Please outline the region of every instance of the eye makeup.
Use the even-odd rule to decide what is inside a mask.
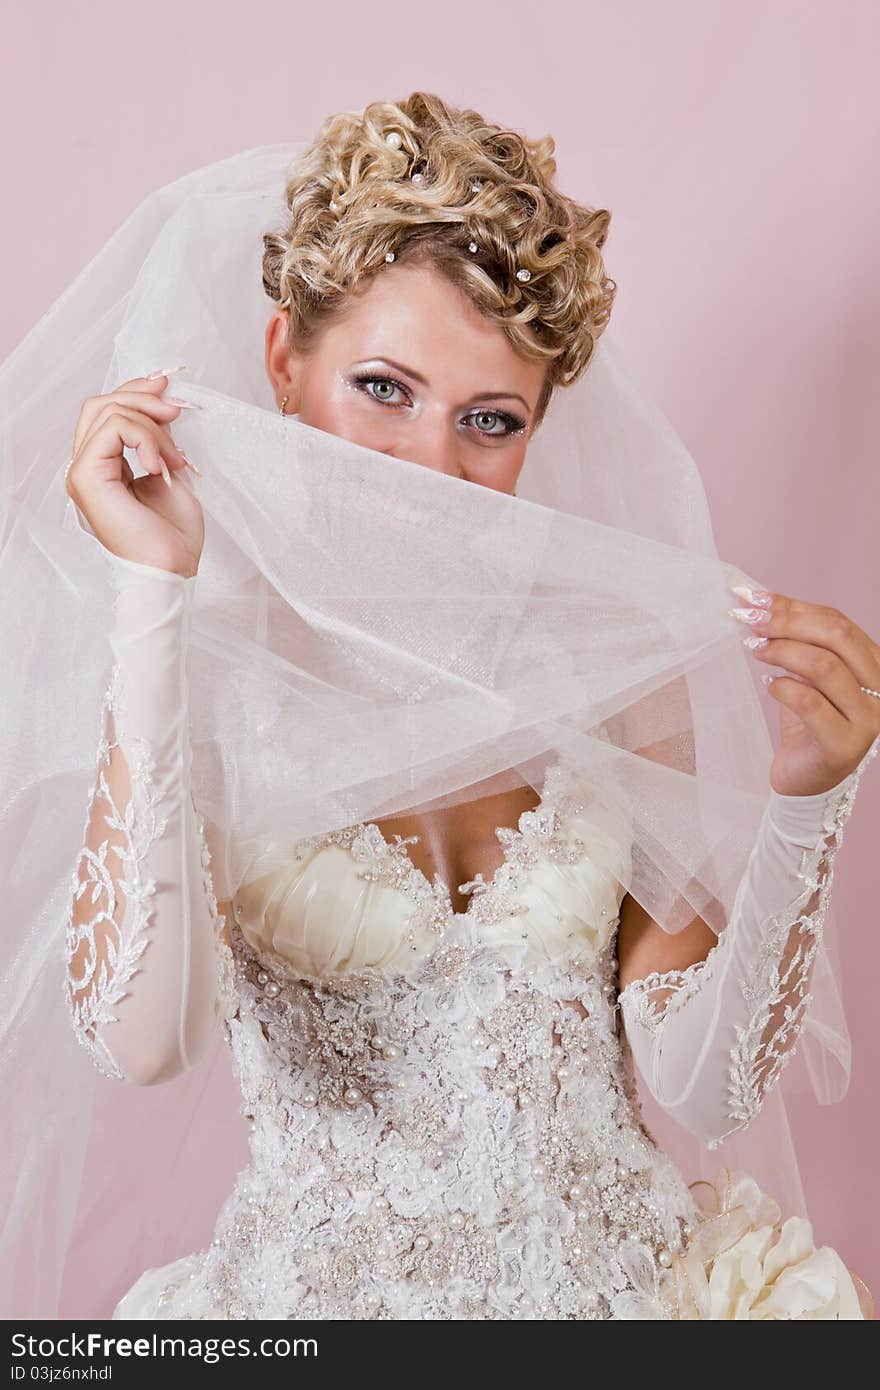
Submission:
[[[402,382],[388,373],[374,370],[357,371],[350,379],[351,384],[363,394],[380,405],[393,409],[400,409],[402,403],[378,396],[368,388],[377,384],[389,385],[406,396],[408,404],[412,399],[408,387]],[[476,416],[485,415],[491,416],[505,426],[504,432],[495,432],[474,427],[475,434],[481,439],[508,439],[520,434],[525,430],[527,422],[521,417],[496,407],[486,406],[471,410],[462,418],[469,420]]]

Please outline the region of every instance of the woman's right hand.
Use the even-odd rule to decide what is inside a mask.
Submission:
[[[204,512],[186,478],[187,462],[172,440],[168,426],[183,407],[161,398],[169,377],[161,375],[153,379],[142,377],[127,381],[108,394],[86,398],[79,415],[66,482],[67,491],[88,522],[101,545],[121,558],[160,567],[187,577],[196,575],[204,539]],[[136,448],[141,465],[149,471],[136,479],[123,454],[124,447]]]

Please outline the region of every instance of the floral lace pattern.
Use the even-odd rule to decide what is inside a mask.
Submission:
[[[834,801],[823,821],[823,836],[813,848],[803,851],[797,877],[805,886],[786,913],[777,915],[771,922],[761,948],[740,985],[752,1011],[748,1026],[740,1032],[730,1060],[729,1077],[730,1112],[737,1129],[747,1125],[760,1109],[764,1098],[794,1054],[790,1042],[796,1037],[811,998],[807,988],[812,965],[819,947],[833,881],[835,858],[841,844],[845,824],[850,816],[861,775],[880,747],[880,738],[875,740],[846,791]],[[794,927],[797,945],[788,963],[784,965],[784,952]],[[773,1023],[774,1012],[782,1015]],[[815,895],[815,906],[807,910]]]
[[[225,1022],[236,1015],[239,1005],[239,1001],[235,978],[233,956],[224,936],[226,918],[219,911],[211,870],[211,856],[205,832],[205,819],[191,798],[199,839],[202,874],[202,889],[207,899],[214,927],[213,942],[215,950],[216,977],[217,985],[216,991],[219,1016]]]
[[[124,1080],[124,1075],[97,1035],[98,1028],[117,1019],[113,1010],[123,997],[148,941],[147,929],[155,884],[141,873],[149,847],[164,831],[165,821],[157,815],[153,791],[153,766],[148,744],[134,739],[128,760],[132,795],[126,807],[117,806],[107,780],[112,751],[120,748],[113,733],[118,698],[119,670],[114,666],[102,706],[96,780],[89,794],[82,847],[73,869],[65,935],[66,972],[65,994],[76,1037],[104,1076]],[[121,845],[105,838],[95,850],[87,845],[89,829],[95,817],[95,801],[104,803],[103,822],[121,837]],[[80,920],[75,906],[87,895],[94,913],[87,921]],[[95,934],[100,931],[106,956],[102,952]],[[111,854],[119,861],[111,865]]]
[[[151,847],[164,834],[168,820],[159,813],[155,790],[155,766],[148,741],[132,736],[124,753],[114,733],[120,695],[119,665],[113,667],[101,711],[96,776],[88,797],[82,847],[73,869],[65,932],[66,973],[64,991],[75,1035],[103,1076],[124,1081],[125,1075],[99,1035],[104,1025],[118,1020],[114,1011],[125,996],[144,951],[149,947],[156,883],[145,871]],[[219,914],[210,871],[210,856],[204,836],[204,818],[196,812],[201,855],[202,885],[214,921],[219,1008],[225,1020],[239,1007],[230,956],[221,935],[224,918]],[[125,757],[131,792],[124,807],[117,804],[107,778],[113,752]],[[103,821],[116,838],[106,837],[94,849],[88,845],[89,830]],[[80,905],[85,898],[93,912],[84,921]]]
[[[872,744],[845,790],[831,802],[823,820],[822,833],[811,848],[802,850],[797,878],[803,886],[786,908],[767,922],[761,944],[739,984],[750,1011],[747,1026],[737,1029],[737,1043],[731,1052],[728,1066],[729,1128],[706,1143],[709,1149],[717,1148],[729,1135],[749,1124],[759,1111],[767,1095],[794,1054],[794,1046],[811,998],[808,989],[811,969],[822,940],[824,922],[830,898],[836,856],[864,769],[880,749],[880,736]],[[661,1040],[665,1025],[725,962],[734,936],[724,931],[703,959],[682,970],[655,971],[629,983],[620,993],[618,1007],[628,1007],[635,1022]]]
[[[293,973],[282,958],[251,946],[238,906],[230,935],[240,1013],[225,1024],[249,1124],[251,1157],[221,1211],[210,1247],[166,1269],[148,1315],[163,1318],[608,1318],[640,1316],[646,1280],[659,1289],[698,1212],[689,1188],[642,1122],[630,1055],[617,1030],[615,919],[578,954],[565,942],[554,958],[532,964],[526,941],[513,934],[499,944],[488,942],[483,925],[513,915],[530,866],[549,853],[571,863],[586,847],[563,830],[581,803],[567,792],[563,772],[550,768],[540,806],[503,835],[505,860],[489,881],[476,877],[467,912],[454,913],[439,879],[432,883],[411,863],[401,841],[390,844],[361,824],[320,840],[344,845],[361,860],[365,874],[381,874],[400,888],[432,933],[400,970],[362,968],[311,981]],[[651,1316],[676,1315],[660,1301]],[[156,1271],[139,1280],[142,1294]]]

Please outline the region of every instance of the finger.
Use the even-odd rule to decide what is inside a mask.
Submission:
[[[757,660],[782,667],[806,679],[827,698],[844,717],[857,723],[865,723],[864,695],[850,667],[834,652],[827,648],[786,638],[767,639],[766,647],[750,649]],[[747,644],[755,639],[747,638]]]
[[[91,444],[105,422],[117,414],[133,421],[139,421],[154,437],[157,449],[171,467],[177,470],[184,468],[187,462],[183,454],[177,447],[167,427],[161,426],[141,410],[117,405],[109,400],[96,418],[89,433],[81,446],[81,451]]]
[[[880,682],[880,647],[851,619],[837,609],[792,598],[782,594],[772,593],[770,605],[734,608],[729,610],[730,614],[751,628],[755,634],[772,638],[790,638],[828,649],[836,654],[849,668],[858,684],[876,688]]]
[[[144,378],[135,383],[126,383],[112,392],[87,398],[83,403],[74,436],[73,451],[74,456],[82,446],[102,412],[115,403],[139,409],[161,420],[175,418],[181,410],[191,405],[162,397],[167,384],[167,376],[152,380]]]
[[[68,490],[72,496],[95,480],[122,481],[124,477],[122,466],[125,462],[122,453],[123,447],[134,448],[142,465],[148,473],[160,475],[170,484],[169,461],[177,451],[173,449],[170,439],[148,419],[139,413],[121,409],[109,413],[95,428],[88,441],[89,447],[80,451],[68,472]],[[177,466],[185,466],[183,461]]]
[[[850,721],[843,717],[822,692],[806,682],[785,675],[775,677],[768,686],[771,696],[795,714],[814,736],[821,750],[828,768],[842,776],[851,769],[853,760],[859,756],[864,740]]]

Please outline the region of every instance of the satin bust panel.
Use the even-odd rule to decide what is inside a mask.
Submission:
[[[236,923],[251,947],[298,977],[318,979],[367,968],[404,972],[442,938],[446,922],[470,924],[493,946],[526,942],[525,964],[540,965],[567,953],[583,959],[600,951],[615,928],[630,869],[628,848],[582,810],[547,805],[546,798],[537,809],[522,814],[517,831],[504,826],[495,831],[504,848],[504,861],[485,884],[478,879],[458,887],[472,895],[465,913],[452,910],[448,889],[438,875],[432,884],[411,862],[405,846],[385,840],[377,826],[369,822],[312,842],[283,866],[240,887],[234,901]]]

